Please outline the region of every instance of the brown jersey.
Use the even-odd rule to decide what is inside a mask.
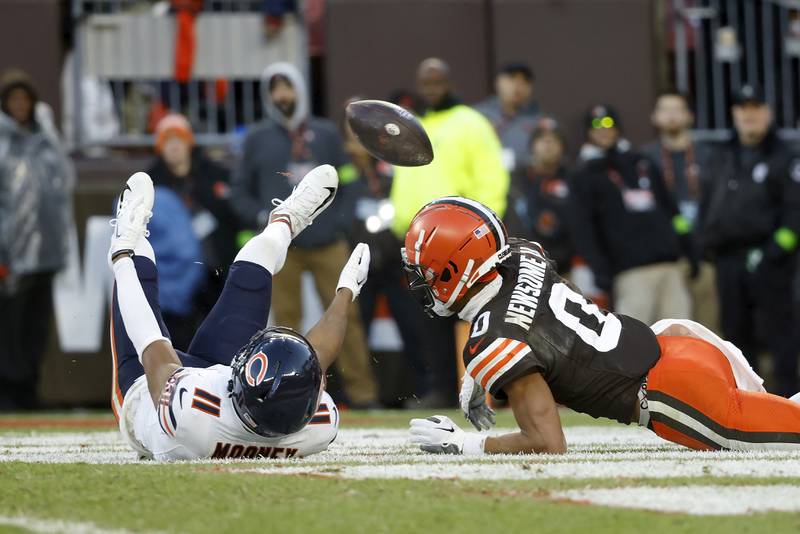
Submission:
[[[601,310],[556,273],[555,264],[547,258],[537,243],[511,238],[509,242],[512,251],[497,267],[503,281],[498,294],[478,311],[472,323],[470,337],[463,354],[467,372],[496,397],[505,399],[504,386],[524,375],[537,372],[546,380],[556,401],[577,411],[596,417],[612,418],[626,424],[631,421],[639,389],[647,373],[660,358],[660,350],[655,335],[646,325],[635,319]]]

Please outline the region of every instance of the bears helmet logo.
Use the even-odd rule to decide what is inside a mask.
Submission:
[[[245,377],[248,384],[252,387],[259,385],[264,379],[266,375],[268,367],[268,360],[266,355],[261,350],[250,358],[246,364],[245,369]]]

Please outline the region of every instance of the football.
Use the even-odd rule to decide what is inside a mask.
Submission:
[[[370,154],[377,158],[398,166],[421,166],[429,164],[434,158],[431,142],[423,127],[413,114],[398,105],[378,100],[361,100],[350,103],[346,109],[346,120],[358,140]]]

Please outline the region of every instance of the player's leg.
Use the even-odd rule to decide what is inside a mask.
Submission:
[[[740,450],[800,449],[800,405],[778,396],[738,390],[728,359],[712,345],[699,339],[677,336],[659,336],[662,353],[658,363],[648,374],[647,397],[651,428],[661,437],[694,449],[705,450],[727,449]]]
[[[269,313],[272,290],[272,277],[283,267],[290,241],[304,229],[333,201],[338,185],[338,177],[334,168],[329,165],[322,165],[309,172],[298,185],[291,195],[272,212],[269,223],[263,232],[251,239],[237,254],[219,299],[197,332],[188,349],[189,353],[208,362],[209,365],[220,364],[228,365],[237,351],[248,342],[253,335],[266,326]]]
[[[134,250],[133,264],[135,268],[135,272],[115,274],[115,281],[112,293],[111,320],[111,347],[114,360],[114,401],[121,405],[124,395],[136,379],[144,374],[138,355],[123,322],[118,293],[118,284],[125,283],[139,283],[152,313],[156,320],[163,336],[169,338],[169,332],[161,317],[158,295],[157,269],[153,250],[148,241],[143,237]]]
[[[291,240],[291,234],[288,225],[278,222],[269,224],[263,232],[250,240],[240,251],[230,269],[222,293],[214,306],[195,334],[187,352],[211,365],[218,364],[228,365],[237,351],[248,342],[254,334],[266,327],[269,314],[272,290],[272,276],[281,269]]]
[[[153,188],[151,179],[144,173],[136,173],[128,180],[117,207],[114,232],[109,251],[109,262],[114,272],[115,281],[112,296],[110,331],[113,362],[112,373],[112,407],[118,415],[125,394],[135,380],[144,374],[135,345],[154,337],[168,337],[168,332],[161,317],[158,299],[158,286],[154,252],[146,238],[146,226],[150,216],[153,200]],[[129,255],[133,261],[118,261],[112,265],[110,260],[119,255]],[[124,305],[128,315],[129,325],[124,323],[122,310]],[[146,327],[147,333],[142,336],[142,326]]]

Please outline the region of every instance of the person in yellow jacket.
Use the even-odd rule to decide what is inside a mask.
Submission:
[[[429,201],[445,196],[462,196],[479,201],[494,210],[500,217],[504,216],[510,179],[502,160],[502,148],[492,125],[482,114],[458,101],[451,89],[448,64],[437,58],[428,58],[421,63],[417,72],[417,86],[427,108],[420,119],[432,142],[434,153],[433,163],[422,167],[396,167],[390,197],[395,209],[392,231],[402,241],[415,214]],[[419,336],[422,350],[418,361],[412,363],[418,401],[413,399],[407,404],[415,408],[438,408],[448,406],[455,397],[456,376],[454,324],[455,318],[431,318],[420,318],[425,330]],[[409,314],[423,313],[413,302]]]
[[[504,214],[509,183],[509,176],[502,162],[502,147],[490,122],[481,114],[470,107],[460,103],[451,90],[448,64],[437,58],[428,58],[420,64],[417,74],[418,89],[428,108],[420,119],[432,142],[435,157],[431,164],[421,167],[396,167],[390,198],[396,211],[392,229],[399,238],[404,236],[413,217],[421,207],[431,200],[444,196],[457,195],[480,201],[495,211],[501,218]]]

